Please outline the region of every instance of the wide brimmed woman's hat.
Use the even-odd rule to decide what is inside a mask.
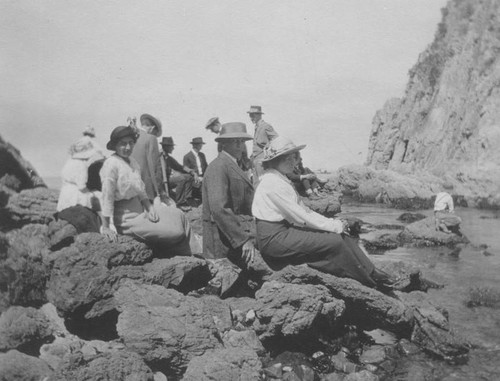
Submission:
[[[157,133],[155,135],[158,137],[162,136],[162,126],[161,121],[149,114],[142,114],[140,117],[140,121],[142,125],[144,119],[145,121],[146,119],[150,120],[157,129]]]
[[[210,118],[206,124],[205,128],[207,129],[211,128],[214,124],[220,124],[219,119],[218,117],[212,117],[214,118]]]
[[[88,139],[82,138],[70,146],[69,152],[72,158],[75,159],[87,160],[96,154],[96,151],[92,142]]]
[[[247,132],[245,123],[239,122],[232,122],[228,123],[224,123],[221,128],[219,135],[215,140],[216,142],[226,139],[233,139],[238,138],[246,140],[251,140],[254,138],[247,133]]]
[[[196,144],[207,144],[204,142],[203,141],[202,137],[196,137],[194,138],[193,138],[191,142],[189,143],[193,145]]]
[[[301,150],[307,146],[305,145],[296,146],[291,140],[287,138],[282,136],[278,136],[270,142],[268,144],[264,149],[264,157],[262,161],[264,162],[272,160],[280,156],[286,155],[297,151]]]
[[[137,133],[135,129],[130,126],[119,126],[115,128],[114,128],[112,132],[111,131],[110,139],[106,145],[106,149],[115,151],[115,147],[118,141],[123,138],[128,136],[132,137],[136,142],[137,140]]]

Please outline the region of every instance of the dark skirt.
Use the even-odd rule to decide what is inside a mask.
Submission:
[[[374,287],[375,283],[370,275],[374,269],[374,265],[359,247],[353,238],[335,233],[295,227],[285,221],[279,222],[272,222],[257,220],[257,241],[259,249],[264,259],[273,270],[278,270],[288,265],[306,264],[320,271],[340,277],[352,278],[369,287]]]

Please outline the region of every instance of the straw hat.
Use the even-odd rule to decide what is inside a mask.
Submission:
[[[291,140],[287,138],[282,136],[278,136],[269,143],[264,149],[264,157],[262,161],[264,162],[272,160],[280,156],[292,153],[301,150],[307,146],[305,145],[296,146]]]
[[[222,125],[219,135],[215,140],[216,142],[226,139],[231,139],[240,138],[246,140],[253,140],[253,137],[248,134],[247,132],[245,123],[237,122],[233,122],[229,123],[226,123]]]
[[[119,126],[115,128],[114,128],[112,132],[111,131],[110,139],[106,145],[107,150],[115,150],[116,143],[121,139],[128,136],[132,137],[136,142],[137,140],[137,133],[133,127],[129,126]]]
[[[162,135],[162,125],[159,119],[156,118],[149,114],[142,114],[140,117],[140,121],[142,125],[145,119],[150,120],[157,129],[157,133],[155,134],[158,138],[159,137]]]
[[[95,155],[96,153],[94,146],[90,140],[82,138],[70,146],[69,153],[73,159],[79,159],[86,160]]]

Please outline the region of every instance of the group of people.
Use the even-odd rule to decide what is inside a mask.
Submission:
[[[317,195],[319,186],[316,177],[302,166],[300,152],[306,145],[296,145],[289,139],[280,135],[262,119],[262,108],[252,105],[248,113],[255,126],[254,136],[248,134],[244,122],[221,123],[218,118],[211,118],[205,127],[216,135],[219,154],[209,165],[201,151],[205,142],[199,137],[192,139],[193,150],[184,156],[183,165],[176,161],[171,155],[175,145],[172,137],[162,137],[160,153],[157,139],[162,136],[162,122],[147,113],[140,117],[140,128],[132,118],[129,125],[116,127],[112,132],[106,148],[114,153],[105,159],[98,146],[85,136],[72,146],[70,159],[63,169],[63,185],[58,206],[60,213],[75,205],[98,212],[100,223],[99,231],[110,240],[116,240],[118,234],[128,234],[151,245],[167,249],[169,255],[189,255],[193,253],[189,222],[180,208],[196,189],[202,201],[203,249],[201,254],[206,258],[227,258],[244,269],[250,268],[259,252],[271,269],[277,270],[289,265],[306,264],[321,271],[341,277],[352,278],[367,286],[390,290],[394,282],[390,275],[376,268],[349,232],[349,224],[344,220],[324,217],[305,206],[295,185],[300,184],[306,196]],[[248,157],[246,141],[253,141],[252,154]]]

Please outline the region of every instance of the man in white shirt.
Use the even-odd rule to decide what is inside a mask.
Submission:
[[[442,231],[446,233],[451,233],[450,228],[454,230],[458,229],[462,219],[454,214],[454,207],[453,200],[450,194],[446,192],[440,192],[436,195],[436,199],[434,205],[435,229],[438,231]]]

